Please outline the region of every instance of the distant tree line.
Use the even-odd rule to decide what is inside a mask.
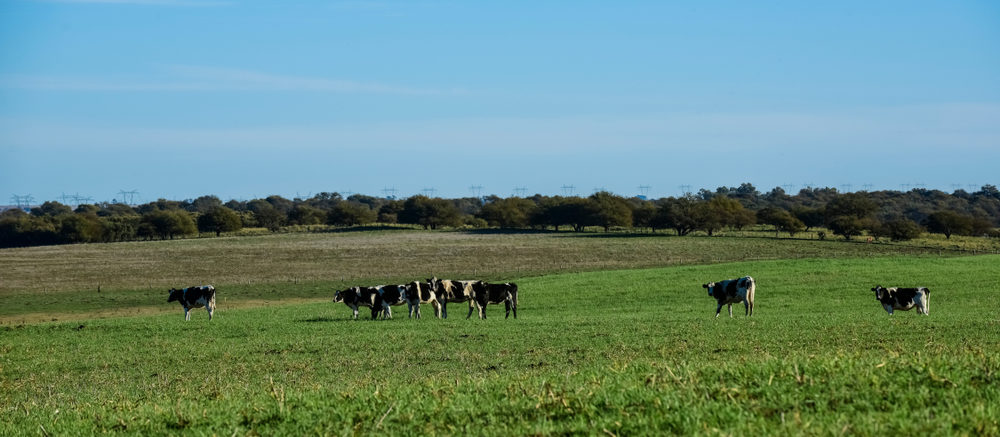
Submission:
[[[950,194],[938,190],[915,189],[909,192],[889,191],[842,193],[833,188],[806,188],[791,196],[779,186],[764,194],[747,182],[737,187],[718,187],[714,192],[705,189],[687,195],[650,200],[599,192],[587,197],[564,196],[498,197],[443,199],[418,195],[401,200],[359,195],[344,198],[338,193],[321,193],[307,199],[287,199],[277,195],[248,201],[231,200],[224,203],[216,196],[204,196],[193,200],[175,201],[162,199],[135,207],[117,203],[83,204],[74,209],[57,202],[46,202],[28,212],[13,208],[0,214],[0,247],[168,239],[202,233],[219,235],[250,227],[277,231],[290,227],[370,225],[375,223],[419,225],[425,229],[451,228],[568,229],[580,232],[588,228],[644,230],[651,232],[670,230],[682,237],[698,230],[710,236],[725,229],[739,230],[756,225],[766,225],[776,233],[793,235],[819,227],[846,239],[862,235],[899,241],[916,238],[925,232],[953,235],[998,236],[996,228],[1000,225],[1000,192],[995,185],[986,185],[976,192],[956,191]]]

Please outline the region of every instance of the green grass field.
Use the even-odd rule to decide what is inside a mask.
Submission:
[[[0,250],[0,325],[156,314],[172,309],[164,304],[167,289],[210,283],[220,289],[220,304],[227,308],[250,307],[294,301],[329,299],[335,290],[349,286],[399,283],[435,275],[442,277],[505,280],[556,273],[704,264],[751,260],[876,257],[910,255],[951,256],[1000,251],[1000,241],[980,238],[926,239],[900,244],[884,242],[874,243],[836,239],[821,241],[804,232],[803,238],[774,238],[773,232],[743,232],[734,237],[677,236],[611,233],[429,232],[410,230],[361,230],[342,232],[281,234],[249,237],[212,238],[166,241],[53,246]]]
[[[342,240],[277,238],[286,247],[270,269],[288,273],[272,282],[238,262],[216,265],[223,275],[251,275],[250,284],[305,300],[260,307],[221,307],[211,324],[203,310],[192,311],[192,322],[184,322],[180,306],[158,303],[167,313],[60,322],[5,325],[0,331],[0,435],[119,433],[219,435],[467,434],[484,435],[791,434],[1000,435],[1000,267],[1000,256],[943,257],[924,251],[851,243],[763,239],[599,238],[533,237],[481,236],[495,251],[469,261],[453,255],[478,243],[465,241],[427,242],[406,255],[381,243],[378,234],[343,250],[328,248]],[[520,318],[504,320],[501,307],[490,306],[488,320],[464,320],[459,304],[448,320],[399,318],[389,321],[352,321],[346,305],[329,303],[328,289],[344,281],[430,275],[404,259],[414,253],[439,255],[421,260],[425,269],[460,273],[464,262],[480,262],[479,276],[518,280],[520,291]],[[166,300],[161,286],[180,275],[159,252],[213,251],[166,242],[156,250],[129,246],[130,256],[95,253],[79,258],[111,264],[145,263],[150,269],[149,299]],[[747,274],[758,279],[756,315],[714,318],[715,305],[700,284]],[[931,288],[930,317],[902,311],[889,318],[868,289],[875,285],[922,285]],[[86,262],[66,262],[66,275],[33,292],[52,300],[41,310],[65,312],[93,276]],[[330,274],[319,266],[385,251],[384,267],[360,267]],[[128,272],[103,291],[124,299],[147,288],[127,285],[142,274]],[[251,259],[269,243],[251,239],[224,243],[245,246]],[[6,284],[4,302],[18,302],[26,292]],[[564,255],[563,264],[534,265],[547,256]],[[4,252],[4,262],[38,255]],[[238,292],[240,281],[232,280],[219,293]],[[643,254],[666,267],[622,269],[648,266]],[[505,259],[522,248],[527,259]],[[492,238],[511,238],[509,250]],[[300,250],[312,257],[284,259]],[[756,260],[736,261],[751,252]]]

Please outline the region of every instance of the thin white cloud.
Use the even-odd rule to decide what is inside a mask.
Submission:
[[[242,69],[184,65],[172,65],[167,68],[179,76],[184,76],[196,80],[227,85],[235,89],[254,90],[336,92],[347,93],[408,94],[412,95],[431,94],[441,94],[442,90],[405,87],[369,82],[355,81],[329,78],[274,74]]]
[[[216,89],[212,84],[205,83],[168,81],[150,82],[96,78],[44,76],[9,75],[0,77],[0,87],[4,88],[13,89],[47,91],[184,91],[205,91]]]
[[[38,2],[53,3],[88,4],[103,4],[108,5],[112,4],[123,5],[162,6],[197,7],[226,6],[234,3],[230,1],[206,0],[34,0]]]
[[[677,113],[649,114],[637,117],[614,116],[575,116],[540,118],[462,118],[421,121],[351,123],[333,123],[322,125],[266,126],[240,128],[172,129],[149,127],[103,127],[90,124],[53,124],[23,120],[0,120],[0,140],[35,147],[95,147],[102,148],[163,147],[193,149],[212,148],[250,150],[266,150],[278,144],[290,150],[378,150],[391,152],[432,150],[444,153],[474,150],[481,154],[512,153],[534,156],[605,152],[640,153],[701,149],[715,154],[798,153],[809,150],[830,154],[862,157],[877,150],[902,154],[932,152],[941,150],[995,153],[1000,142],[1000,105],[980,104],[946,104],[940,105],[870,108],[841,112],[813,113]]]
[[[138,80],[131,78],[112,78],[12,75],[0,76],[0,88],[49,91],[284,91],[403,95],[421,95],[464,94],[464,89],[439,89],[399,86],[380,83],[308,76],[284,75],[241,69],[186,65],[168,65],[164,68],[167,75],[149,80]]]

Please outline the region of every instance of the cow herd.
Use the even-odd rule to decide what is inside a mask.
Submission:
[[[353,310],[353,319],[358,319],[359,308],[366,307],[370,309],[372,319],[392,319],[392,306],[407,304],[410,318],[421,318],[420,304],[431,304],[436,318],[447,318],[447,306],[449,302],[468,303],[467,320],[476,309],[480,319],[486,319],[486,305],[504,303],[506,311],[505,319],[512,314],[517,318],[518,288],[514,283],[490,283],[478,280],[445,280],[434,277],[423,281],[415,281],[399,285],[357,286],[338,291],[334,295],[333,302],[342,302]],[[702,285],[717,302],[716,317],[720,315],[723,306],[728,305],[729,316],[733,317],[732,304],[744,303],[746,316],[753,316],[756,288],[756,281],[749,276],[739,278],[706,283]],[[884,287],[878,285],[872,289],[877,300],[891,316],[895,310],[907,311],[916,307],[919,314],[929,315],[929,290],[925,287],[912,288]],[[190,309],[206,307],[211,321],[215,308],[215,288],[211,285],[169,290],[168,302],[177,301],[184,307],[185,320],[190,320]]]
[[[447,303],[452,302],[459,303],[468,302],[467,319],[471,317],[473,310],[478,310],[479,319],[486,319],[486,305],[504,303],[506,311],[506,318],[512,314],[517,318],[518,289],[515,283],[492,283],[476,280],[459,281],[439,279],[435,277],[422,282],[417,280],[401,285],[357,286],[335,292],[333,302],[342,302],[353,310],[353,318],[357,320],[359,307],[370,307],[372,319],[392,319],[392,306],[406,304],[410,318],[421,318],[420,304],[431,304],[436,318],[447,318]]]

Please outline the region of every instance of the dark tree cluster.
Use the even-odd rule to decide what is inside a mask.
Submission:
[[[215,196],[204,196],[193,200],[177,201],[163,199],[137,206],[107,203],[78,206],[75,210],[57,202],[47,202],[27,212],[13,208],[0,214],[0,247],[163,239],[206,233],[218,236],[247,227],[277,230],[308,228],[318,225],[353,226],[377,223],[417,225],[426,229],[469,227],[477,228],[544,229],[583,231],[587,228],[647,230],[671,230],[682,237],[698,230],[710,236],[726,229],[740,230],[753,225],[767,225],[776,233],[795,234],[821,227],[848,240],[863,235],[900,241],[915,238],[926,232],[954,235],[997,236],[1000,223],[1000,191],[991,184],[972,194],[960,189],[950,194],[935,190],[889,191],[842,193],[833,188],[807,188],[792,196],[778,186],[765,194],[746,182],[738,187],[720,187],[714,191],[703,189],[696,194],[650,200],[628,198],[602,191],[586,197],[542,196],[501,198],[497,197],[445,199],[419,195],[404,199],[390,199],[361,195],[344,198],[338,193],[321,193],[307,199],[287,199],[277,195],[248,201],[231,200],[224,203]]]

